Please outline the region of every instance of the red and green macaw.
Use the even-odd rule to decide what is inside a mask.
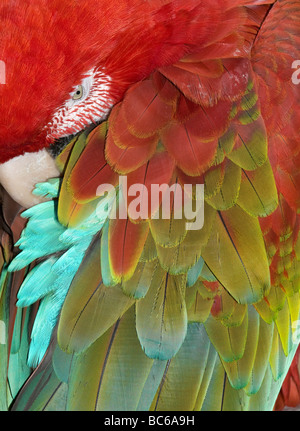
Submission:
[[[0,0],[0,58],[6,81],[0,87],[0,179],[2,186],[0,325],[0,409],[18,410],[272,410],[299,343],[300,238],[299,234],[300,182],[300,0],[111,0]],[[177,216],[182,207],[175,195],[193,200],[195,218],[204,210],[204,226],[193,230],[187,228],[192,219]],[[169,217],[163,218],[164,191],[152,208],[153,186],[173,186]],[[140,195],[128,194],[128,187],[142,185]],[[204,184],[204,197],[196,192],[198,184]],[[135,207],[138,218],[128,209]]]

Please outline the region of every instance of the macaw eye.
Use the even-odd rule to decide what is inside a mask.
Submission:
[[[83,96],[84,92],[83,90],[83,86],[81,85],[79,85],[75,90],[74,94],[73,95],[72,100],[80,100]]]
[[[80,84],[73,87],[73,91],[70,94],[70,98],[66,101],[65,105],[67,109],[69,109],[73,108],[73,106],[77,105],[81,105],[85,99],[89,96],[90,91],[93,85],[94,79],[93,71],[91,71],[87,73],[85,77]]]

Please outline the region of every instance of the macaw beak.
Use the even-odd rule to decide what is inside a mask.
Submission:
[[[32,192],[36,183],[43,182],[51,178],[58,177],[60,174],[54,160],[45,148],[35,153],[25,153],[24,155],[18,156],[0,165],[0,182],[13,199],[26,209],[41,202],[44,199],[34,195],[33,196]]]

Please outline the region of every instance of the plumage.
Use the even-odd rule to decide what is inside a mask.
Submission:
[[[272,410],[298,346],[300,267],[299,212],[300,121],[299,92],[292,79],[292,64],[300,55],[300,4],[290,0],[210,0],[163,0],[106,2],[101,0],[49,0],[4,0],[0,8],[0,58],[8,65],[7,85],[0,85],[0,162],[5,164],[14,158],[46,147],[53,155],[60,176],[36,184],[32,194],[44,201],[23,212],[2,190],[1,238],[0,319],[5,323],[6,344],[0,344],[0,410],[184,410]],[[277,406],[282,407],[289,392],[295,394],[295,380],[282,390]]]

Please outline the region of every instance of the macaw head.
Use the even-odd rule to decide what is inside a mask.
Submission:
[[[0,86],[0,165],[0,180],[5,186],[8,167],[13,166],[14,179],[18,168],[19,173],[24,159],[18,158],[25,154],[26,171],[22,178],[22,183],[31,163],[27,153],[39,154],[38,165],[44,176],[55,174],[53,161],[49,173],[41,160],[49,157],[39,152],[59,138],[77,133],[89,125],[103,120],[108,114],[112,106],[120,100],[130,85],[148,76],[154,69],[175,62],[194,47],[206,43],[211,35],[215,34],[224,12],[224,6],[217,0],[185,0],[78,0],[1,0],[0,11],[0,58],[3,74]],[[17,167],[10,162],[17,157]],[[39,175],[33,181],[40,181]]]

